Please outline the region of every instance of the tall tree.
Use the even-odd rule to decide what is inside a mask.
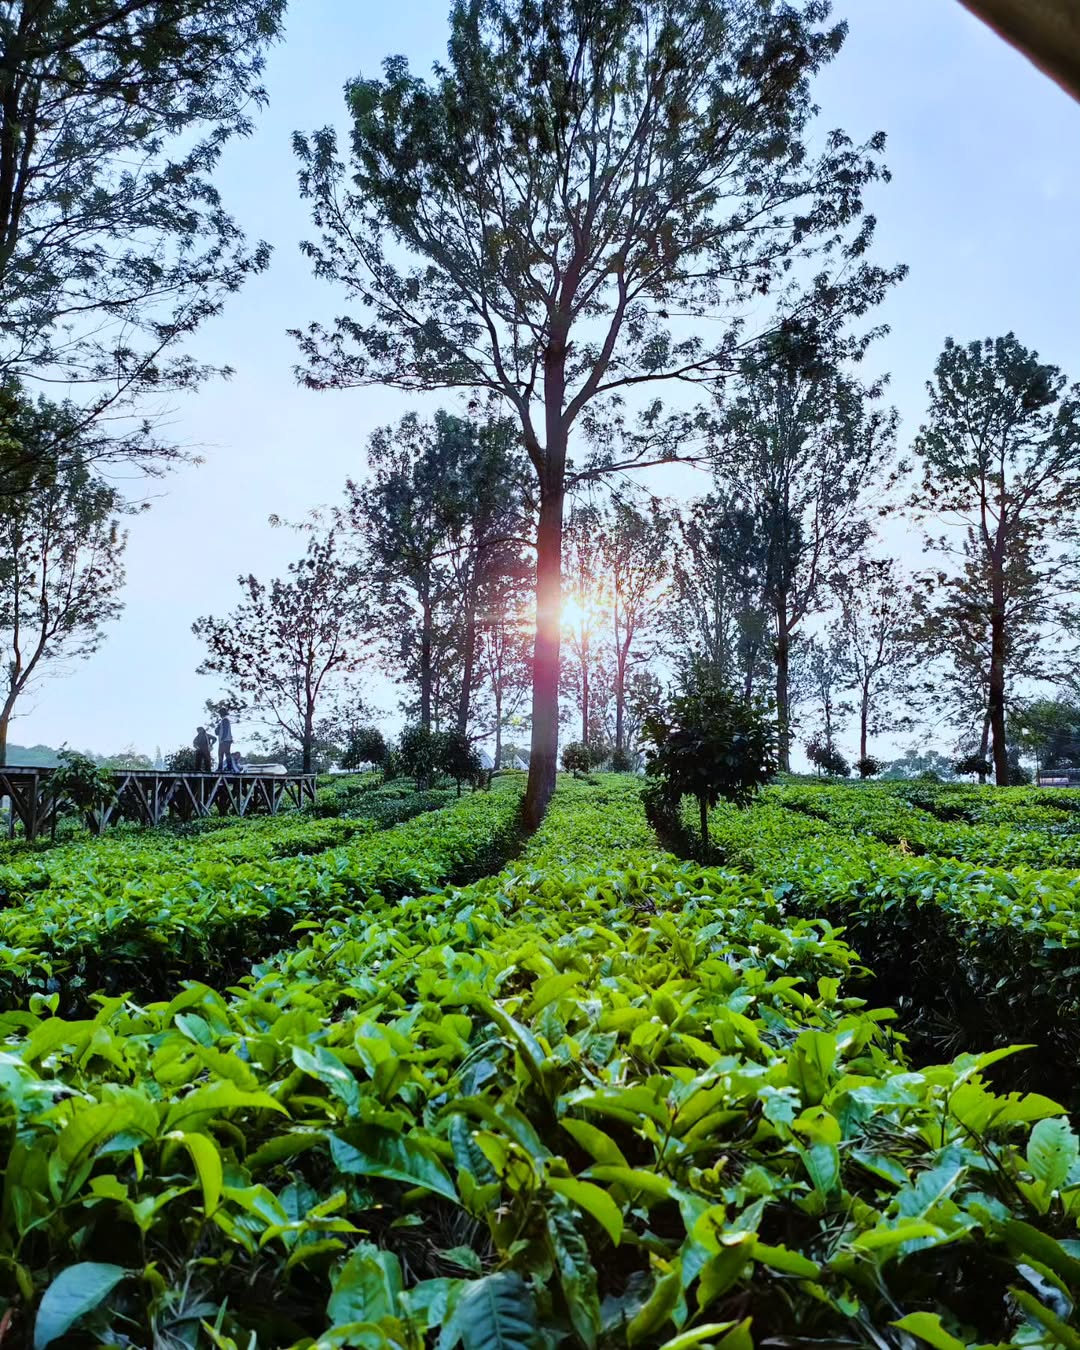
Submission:
[[[737,497],[722,490],[707,496],[678,518],[672,570],[672,598],[666,625],[675,643],[677,659],[685,669],[694,664],[709,669],[717,681],[741,689],[745,699],[760,691],[757,685],[770,656],[769,619],[764,600],[764,552],[753,511]]]
[[[833,625],[821,635],[811,636],[806,644],[805,660],[807,680],[813,698],[815,715],[819,729],[811,744],[817,743],[835,765],[838,752],[836,741],[838,719],[849,715],[853,708],[842,697],[846,684],[847,671],[844,635],[838,626]]]
[[[222,620],[207,615],[194,622],[192,632],[206,644],[207,654],[197,673],[222,676],[229,690],[222,702],[234,711],[243,705],[260,713],[300,750],[302,772],[310,773],[321,725],[341,687],[341,678],[359,670],[367,640],[364,577],[359,565],[342,557],[334,531],[311,530],[303,557],[289,565],[287,578],[276,578],[268,586],[251,575],[237,578],[243,597],[241,604]]]
[[[611,604],[610,578],[605,570],[601,539],[601,513],[593,504],[574,507],[567,524],[563,539],[563,571],[566,581],[562,618],[567,638],[566,666],[581,715],[581,743],[587,746],[595,742],[593,691],[602,667],[609,655],[607,642]]]
[[[869,737],[889,731],[910,730],[913,718],[897,705],[913,698],[911,675],[916,653],[912,634],[914,619],[912,590],[891,558],[860,558],[856,565],[839,576],[835,582],[840,608],[839,637],[849,687],[854,692],[859,720],[859,761],[869,759]]]
[[[384,633],[395,642],[406,680],[416,685],[418,723],[428,730],[446,707],[459,731],[467,731],[471,701],[478,679],[476,648],[481,589],[520,554],[524,527],[518,428],[506,419],[477,422],[441,411],[429,423],[410,413],[396,426],[376,430],[367,447],[370,478],[361,484],[349,482],[342,522],[359,535],[372,562],[382,598],[380,612]]]
[[[1042,362],[1011,334],[962,346],[948,339],[929,385],[929,416],[916,441],[921,473],[910,502],[920,520],[929,516],[963,530],[959,545],[943,536],[935,542],[944,552],[964,555],[962,578],[971,602],[988,620],[987,715],[996,783],[1004,785],[1010,781],[1006,725],[1011,653],[1024,631],[1038,632],[1047,624],[1060,629],[1077,623],[1077,591],[1080,579],[1080,385],[1070,386],[1059,368]]]
[[[494,766],[502,767],[502,737],[509,720],[519,712],[531,682],[531,644],[529,638],[529,586],[532,570],[531,563],[520,555],[505,566],[501,566],[488,575],[481,589],[478,620],[483,684],[490,702],[492,727],[495,739]]]
[[[626,750],[626,720],[629,679],[635,667],[650,658],[667,592],[666,585],[670,570],[669,547],[671,523],[655,501],[649,514],[642,513],[627,502],[616,500],[599,526],[599,552],[611,598],[613,697],[615,708],[614,746],[620,757]]]
[[[1055,699],[1041,698],[1028,700],[1015,710],[1010,720],[1009,729],[1011,743],[1034,756],[1037,770],[1074,767],[1080,764],[1080,703],[1059,695]]]
[[[740,330],[737,304],[791,281],[791,263],[832,255],[856,309],[879,297],[890,276],[865,262],[874,222],[863,214],[863,189],[880,176],[881,135],[862,148],[834,130],[815,159],[806,140],[814,116],[811,81],[843,45],[844,25],[829,25],[825,0],[458,0],[451,7],[448,62],[425,82],[400,57],[386,61],[384,79],[357,79],[346,90],[352,121],[352,162],[346,171],[330,129],[295,138],[303,195],[311,200],[320,241],[304,245],[319,276],[337,283],[363,311],[299,334],[308,384],[322,388],[384,383],[408,389],[468,386],[505,399],[519,418],[538,489],[536,633],[527,825],[536,826],[554,788],[558,731],[562,533],[572,432],[602,426],[623,394],[668,382],[711,385],[729,373]],[[658,405],[647,406],[637,435],[596,454],[591,476],[680,454]],[[693,320],[720,313],[730,321],[706,326]]]
[[[807,618],[826,606],[829,578],[858,555],[871,531],[867,495],[890,461],[894,448],[896,412],[875,406],[883,391],[882,382],[863,383],[851,371],[875,334],[855,339],[844,332],[841,317],[828,305],[807,321],[791,321],[743,361],[738,387],[723,409],[724,448],[719,473],[730,491],[740,493],[751,508],[763,557],[763,598],[772,622],[776,709],[780,727],[780,765],[790,769],[792,643]]]
[[[520,451],[520,430],[515,422],[505,418],[465,424],[466,435],[456,463],[457,479],[446,486],[456,507],[449,515],[448,546],[453,585],[449,598],[460,643],[456,729],[460,737],[469,734],[473,698],[483,678],[480,654],[485,607],[505,595],[521,575],[523,549],[530,526],[524,492],[524,463]]]
[[[116,420],[140,393],[191,386],[206,372],[181,350],[184,339],[221,309],[226,296],[269,261],[266,244],[247,251],[242,235],[223,207],[211,178],[227,141],[251,130],[251,110],[264,100],[259,80],[266,46],[279,32],[286,0],[0,0],[0,376],[62,379],[79,386],[85,401],[72,437],[97,424],[96,452],[103,457],[147,462],[176,454],[144,426]]]
[[[68,448],[60,461],[42,451],[40,462],[52,465],[31,493],[19,494],[0,503],[0,647],[3,661],[0,688],[0,764],[5,763],[9,726],[18,703],[42,676],[63,666],[65,662],[90,656],[104,638],[104,626],[117,617],[122,607],[117,595],[124,579],[122,560],[126,539],[116,520],[123,507],[116,489],[98,478],[74,450],[79,442],[78,413],[62,404],[22,401],[16,426],[19,445],[37,458],[37,447],[53,445],[59,436]]]

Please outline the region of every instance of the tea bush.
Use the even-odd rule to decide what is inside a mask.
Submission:
[[[0,1216],[1,1325],[15,1343],[206,1346],[514,1350],[543,1346],[745,1350],[754,1345],[1075,1345],[1074,1296],[1080,1285],[1080,1145],[1060,1106],[1047,1096],[996,1093],[985,1077],[1007,1050],[915,1068],[904,1059],[888,1010],[870,1010],[849,988],[865,971],[829,921],[797,915],[780,886],[670,856],[651,837],[633,780],[561,783],[542,828],[504,870],[468,885],[433,889],[423,855],[414,860],[418,884],[373,890],[359,906],[342,887],[281,951],[227,990],[190,980],[166,1001],[97,997],[81,1019],[58,1018],[40,998],[0,1016],[0,1147],[6,1174]],[[759,809],[810,831],[826,824],[772,804]],[[508,806],[498,792],[465,799],[462,813]],[[414,834],[415,847],[439,852],[432,833]]]

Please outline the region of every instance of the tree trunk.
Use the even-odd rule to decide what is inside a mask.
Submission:
[[[527,830],[536,830],[555,788],[557,762],[561,600],[561,566],[564,494],[563,483],[564,448],[555,468],[542,487],[537,533],[536,578],[537,607],[533,675],[532,726],[529,774],[523,810],[523,822]]]
[[[494,694],[495,702],[495,742],[494,769],[498,771],[501,767],[502,729],[502,705],[501,690],[497,683]]]
[[[785,618],[778,614],[777,636],[775,643],[776,677],[776,706],[779,729],[778,752],[778,764],[781,771],[790,772],[789,684],[790,640]]]
[[[620,755],[624,748],[624,719],[625,697],[623,676],[619,674],[616,681],[615,698],[616,705],[615,714],[615,748]]]
[[[698,797],[699,806],[700,830],[702,838],[703,850],[703,860],[708,862],[709,851],[708,805],[705,796]]]
[[[869,683],[864,682],[861,693],[860,716],[860,759],[864,760],[868,758],[868,723],[870,703]]]
[[[472,685],[474,676],[475,658],[476,619],[475,615],[476,605],[475,595],[471,591],[467,600],[463,649],[462,685],[457,716],[457,731],[463,735],[467,735],[470,709]]]
[[[304,740],[300,746],[301,770],[305,774],[311,774],[312,768],[312,748],[315,743],[315,708],[308,702],[308,709],[304,714]]]
[[[988,753],[990,736],[990,724],[989,711],[984,715],[983,726],[979,748],[980,759],[984,763],[986,762]],[[986,773],[980,770],[978,777],[979,785],[985,785],[986,777]]]
[[[430,729],[431,721],[432,689],[432,615],[430,603],[425,601],[423,608],[420,662],[420,724],[426,729]]]
[[[10,709],[5,709],[0,714],[0,767],[5,767],[7,764],[7,752],[10,717]]]
[[[994,577],[991,617],[991,657],[989,679],[988,715],[992,740],[993,762],[995,781],[998,786],[1008,786],[1009,770],[1006,741],[1005,724],[1005,625],[1003,583],[999,577]]]
[[[582,668],[582,726],[581,739],[583,745],[589,746],[589,697],[590,693],[588,664],[589,658],[587,644],[584,649]]]

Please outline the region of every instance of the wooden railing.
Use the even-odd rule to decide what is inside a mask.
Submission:
[[[153,827],[167,820],[185,821],[217,814],[243,816],[260,813],[276,814],[284,804],[298,807],[315,800],[316,775],[263,775],[255,773],[175,773],[135,770],[118,770],[110,773],[115,792],[113,803],[91,816],[94,827],[100,831],[122,819]],[[0,799],[8,799],[8,833],[13,836],[19,823],[28,839],[55,829],[57,803],[48,785],[53,769],[11,766],[0,768]]]

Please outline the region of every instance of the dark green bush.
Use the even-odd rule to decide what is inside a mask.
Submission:
[[[693,668],[686,674],[683,691],[646,717],[643,733],[652,746],[647,753],[647,773],[662,786],[652,788],[647,805],[664,820],[671,818],[683,796],[690,795],[697,799],[704,846],[708,850],[708,808],[722,798],[742,805],[771,778],[777,767],[778,727],[768,708],[757,700],[747,700],[717,680],[704,668]]]

